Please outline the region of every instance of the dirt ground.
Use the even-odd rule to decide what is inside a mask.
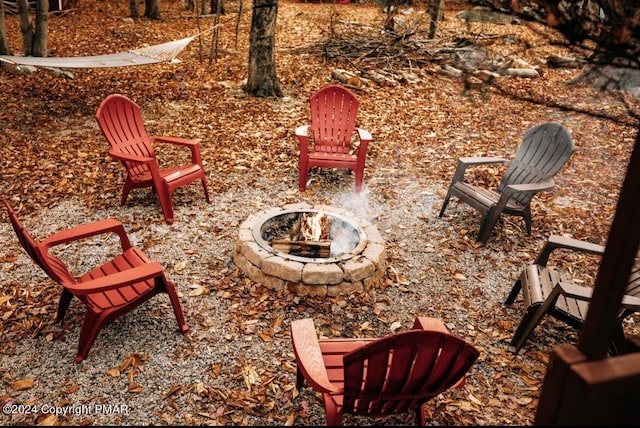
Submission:
[[[410,327],[416,315],[442,318],[451,332],[474,344],[482,352],[462,389],[448,391],[426,405],[431,425],[532,425],[549,354],[555,344],[576,342],[579,332],[551,318],[536,329],[519,356],[507,348],[524,310],[521,299],[509,307],[503,303],[522,267],[533,260],[549,234],[559,234],[604,244],[637,128],[638,100],[623,92],[601,92],[584,84],[567,85],[582,69],[548,67],[550,54],[587,58],[589,46],[567,47],[560,35],[535,22],[500,24],[459,20],[463,2],[450,2],[437,41],[426,40],[424,5],[402,6],[392,37],[383,31],[386,15],[373,3],[338,4],[285,1],[279,2],[276,48],[277,72],[284,96],[277,99],[252,98],[241,90],[247,67],[251,6],[230,0],[214,45],[214,32],[206,31],[178,55],[179,63],[117,68],[73,69],[73,79],[50,72],[23,73],[0,67],[0,194],[10,200],[29,231],[38,239],[80,223],[110,217],[121,220],[135,244],[161,263],[178,290],[190,333],[180,336],[166,296],[160,296],[104,328],[84,362],[73,363],[84,310],[75,300],[63,324],[53,323],[60,289],[35,266],[20,247],[5,215],[0,227],[1,401],[25,410],[0,416],[4,425],[324,425],[322,399],[309,388],[295,389],[295,362],[288,333],[291,320],[310,317],[324,336],[379,336]],[[387,271],[380,286],[369,292],[324,298],[277,293],[250,280],[231,260],[239,225],[255,211],[298,202],[333,205],[349,210],[373,223],[386,240]],[[453,200],[442,218],[437,216],[459,156],[513,156],[527,128],[546,121],[559,121],[569,129],[578,149],[556,178],[556,187],[533,200],[533,232],[527,236],[521,218],[502,218],[485,247],[475,241],[480,219],[472,209]],[[93,117],[100,102],[111,93],[123,93],[140,105],[150,134],[199,138],[213,202],[207,205],[198,183],[178,190],[174,196],[176,223],[167,226],[152,192],[136,190],[123,208],[118,203],[124,178],[121,166],[107,156],[107,145]],[[352,175],[338,170],[313,170],[306,193],[298,192],[296,127],[307,122],[309,94],[330,81],[337,68],[365,77],[373,72],[412,77],[382,84],[368,83],[355,90],[360,100],[359,125],[372,133],[374,140],[367,155],[364,192],[355,195]],[[70,12],[49,17],[49,56],[70,57],[120,52],[198,34],[214,25],[215,16],[197,17],[177,1],[162,1],[162,20],[128,19],[128,1],[77,1]],[[488,68],[507,64],[539,71],[537,79],[503,75],[487,84],[441,72],[446,65],[469,64],[469,52],[482,55],[475,63]],[[88,269],[118,251],[117,244],[106,238],[59,250],[77,272]],[[598,259],[562,253],[555,260],[576,283],[593,283]],[[413,425],[411,414],[378,419],[345,417],[345,425]],[[496,185],[499,168],[481,169],[469,178],[487,185]],[[15,53],[21,52],[17,18],[7,17],[8,37]],[[164,162],[178,161],[180,153],[160,148]],[[625,322],[626,331],[638,332],[638,318],[632,315]]]

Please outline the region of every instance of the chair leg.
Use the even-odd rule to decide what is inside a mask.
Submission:
[[[528,235],[531,235],[532,229],[532,219],[531,212],[527,210],[523,215],[525,223],[526,229]]]
[[[161,207],[165,220],[168,224],[172,224],[174,221],[174,215],[172,201],[172,192],[167,186],[163,186],[162,189],[157,189],[158,196]]]
[[[172,304],[173,310],[181,332],[183,334],[187,333],[189,329],[184,319],[183,312],[182,312],[178,296],[174,285],[165,278],[156,278],[156,287],[161,290],[164,290],[168,295]],[[163,284],[159,284],[160,281]]]
[[[211,204],[211,201],[206,180],[206,178],[201,179],[201,180],[204,192],[207,203]]]
[[[523,345],[526,341],[531,333],[535,328],[544,314],[539,312],[538,308],[542,305],[536,305],[528,308],[524,316],[523,316],[509,345],[514,354],[518,354]]]
[[[60,297],[56,319],[56,322],[61,322],[63,319],[70,305],[73,295],[67,289],[63,289],[63,291]]]
[[[449,190],[442,204],[441,209],[439,213],[438,217],[442,217],[449,202],[451,195],[451,191]]]
[[[528,338],[544,316],[550,310],[554,307],[557,300],[560,294],[560,288],[556,286],[542,304],[536,304],[529,307],[522,319],[510,344],[510,346],[514,353],[518,353]]]
[[[306,185],[308,174],[308,170],[306,167],[300,166],[299,169],[299,190],[304,192],[306,189]]]
[[[415,425],[418,426],[426,426],[425,406],[423,405],[421,406],[415,410]]]
[[[484,245],[490,236],[492,231],[498,220],[500,213],[496,212],[494,205],[486,213],[483,218],[481,223],[480,228],[477,239],[476,240]]]
[[[106,318],[104,314],[98,314],[87,309],[80,333],[79,338],[77,354],[75,358],[76,363],[79,363],[85,359],[96,338],[104,323]]]
[[[341,409],[339,409],[334,400],[330,395],[325,393],[323,396],[325,410],[326,416],[326,422],[327,426],[340,426],[342,423],[342,413]]]
[[[362,189],[363,179],[363,171],[355,171],[355,191],[356,193],[360,193]]]
[[[129,193],[133,186],[132,187],[132,182],[128,176],[123,187],[123,189],[120,202],[122,206],[124,206]]]
[[[305,380],[301,370],[299,366],[297,366],[296,373],[296,387],[298,391],[303,387],[304,381]]]
[[[513,286],[505,302],[505,304],[509,305],[513,303],[522,289],[522,276],[520,276],[516,281]]]
[[[621,355],[625,354],[629,352],[629,346],[626,339],[622,325],[622,320],[617,325],[612,338],[610,347],[611,351],[614,356]]]

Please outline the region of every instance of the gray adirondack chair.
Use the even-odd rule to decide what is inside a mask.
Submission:
[[[567,162],[575,149],[574,141],[566,128],[559,123],[547,122],[536,126],[528,130],[513,160],[495,157],[461,157],[438,216],[442,217],[451,197],[455,196],[481,213],[482,217],[477,240],[484,244],[488,239],[501,214],[520,216],[524,218],[527,234],[531,234],[532,218],[530,204],[532,199],[538,192],[551,190],[555,185],[553,177]],[[469,167],[483,164],[506,164],[508,168],[495,190],[477,186],[464,181],[465,172]]]
[[[519,352],[533,331],[546,315],[552,316],[577,329],[581,329],[590,306],[593,287],[576,284],[563,277],[563,273],[554,266],[549,266],[549,259],[553,252],[557,250],[580,252],[586,254],[602,255],[605,250],[604,246],[566,237],[551,235],[534,262],[525,267],[513,286],[504,304],[512,304],[521,292],[526,310],[509,346],[514,353]],[[617,318],[617,325],[610,344],[610,352],[615,355],[627,353],[627,345],[622,323],[626,317],[640,310],[640,265],[637,260],[632,270]]]

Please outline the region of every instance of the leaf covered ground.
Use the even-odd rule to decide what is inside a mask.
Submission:
[[[509,307],[502,304],[523,265],[533,260],[548,234],[562,234],[604,245],[637,127],[638,100],[623,92],[600,92],[583,83],[568,85],[582,70],[547,66],[550,54],[587,58],[590,46],[568,47],[561,35],[535,22],[499,24],[458,19],[463,2],[449,2],[437,41],[427,40],[424,5],[402,6],[393,35],[383,31],[386,15],[375,5],[279,1],[276,47],[277,72],[284,95],[281,99],[252,98],[241,90],[247,67],[251,6],[229,0],[214,46],[212,30],[193,40],[173,64],[73,71],[72,80],[43,70],[24,74],[0,68],[0,195],[7,197],[36,238],[88,221],[114,216],[124,223],[135,244],[161,263],[178,289],[190,333],[183,337],[177,331],[167,298],[160,296],[103,329],[86,360],[77,366],[73,360],[84,309],[75,301],[63,324],[53,324],[60,289],[26,257],[5,217],[0,226],[0,304],[1,402],[38,410],[1,415],[2,424],[119,425],[323,425],[322,400],[309,388],[295,389],[295,363],[287,330],[292,319],[311,317],[324,336],[380,336],[411,325],[415,315],[441,317],[451,331],[476,345],[481,352],[464,388],[447,392],[432,400],[426,409],[433,425],[531,425],[550,351],[555,344],[577,341],[577,331],[557,321],[546,320],[516,357],[507,347],[523,311],[521,299]],[[250,215],[266,207],[302,202],[342,206],[374,223],[387,243],[387,272],[380,286],[370,292],[330,298],[280,295],[249,280],[231,259],[238,226]],[[527,128],[545,121],[561,121],[571,132],[578,150],[556,178],[556,188],[535,197],[533,233],[527,236],[520,218],[502,218],[486,246],[477,245],[478,217],[472,210],[453,200],[443,218],[436,217],[459,156],[513,156]],[[154,195],[144,190],[133,192],[125,208],[118,204],[123,178],[123,168],[107,156],[107,146],[93,118],[100,102],[110,93],[122,93],[140,104],[150,134],[200,138],[213,204],[206,204],[199,184],[180,189],[175,193],[176,223],[166,226]],[[372,133],[363,194],[353,194],[353,177],[339,170],[312,171],[307,193],[298,192],[295,127],[308,121],[308,94],[330,81],[334,69],[415,76],[415,81],[398,79],[395,84],[367,84],[355,90],[360,100],[359,125]],[[194,35],[212,27],[215,17],[197,17],[177,1],[162,1],[162,20],[128,19],[128,2],[78,1],[68,13],[49,17],[49,54],[62,57],[114,53]],[[502,77],[486,84],[445,75],[439,70],[460,60],[470,46],[482,54],[482,64],[514,64],[538,69],[539,78]],[[116,244],[106,239],[60,250],[78,271],[85,270],[117,251]],[[564,253],[558,259],[575,282],[593,283],[598,259]],[[479,170],[469,178],[492,187],[500,172],[496,167]],[[15,53],[20,51],[19,21],[8,16],[8,38]],[[386,425],[413,424],[410,414],[374,421]],[[181,153],[158,149],[165,162],[178,161]],[[371,425],[371,418],[345,418],[346,424]],[[630,332],[638,329],[638,318],[631,316],[624,325]]]

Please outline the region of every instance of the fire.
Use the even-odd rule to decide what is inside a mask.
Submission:
[[[313,241],[319,241],[329,239],[330,219],[324,212],[319,212],[314,214],[304,213],[301,216],[301,230],[302,240]]]

